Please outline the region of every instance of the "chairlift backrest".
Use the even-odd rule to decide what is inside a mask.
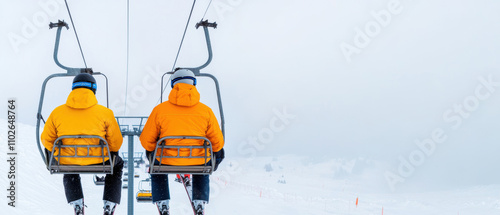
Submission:
[[[90,135],[67,135],[59,137],[55,141],[51,153],[49,160],[47,161],[48,165],[47,167],[51,174],[66,174],[70,173],[79,174],[85,173],[92,174],[112,174],[114,161],[111,157],[109,147],[106,140],[100,136]],[[83,166],[79,165],[70,165],[60,164],[61,158],[76,158],[81,159],[98,158],[102,158],[102,164],[88,165]],[[76,138],[86,138],[99,139],[99,145],[69,145],[63,144],[63,139],[74,139]],[[90,148],[100,148],[102,154],[99,156],[90,155]],[[61,155],[64,148],[74,148],[74,155]],[[88,153],[85,155],[78,155],[78,149],[85,149]],[[106,160],[110,161],[106,164]]]
[[[205,137],[193,136],[166,136],[157,141],[156,147],[150,162],[150,174],[196,174],[211,175],[215,167],[215,162],[213,159],[212,143]],[[179,166],[167,165],[160,163],[165,159],[204,159],[205,161],[203,165],[195,166]],[[202,146],[185,145],[166,145],[166,139],[196,139],[205,141]],[[192,156],[193,149],[204,149],[204,156]],[[163,155],[164,150],[177,150],[177,156],[169,156]],[[189,149],[189,155],[183,157],[180,153],[181,149]],[[159,164],[154,164],[158,157],[159,162],[160,160]],[[156,155],[158,151],[163,152],[158,156]]]

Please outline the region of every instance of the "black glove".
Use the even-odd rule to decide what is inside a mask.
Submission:
[[[152,156],[154,152],[152,151],[147,151],[146,149],[146,157],[149,162],[153,161],[152,160],[152,157],[154,156]]]
[[[50,161],[51,155],[52,157],[52,152],[48,150],[45,148],[44,149],[44,150],[46,158],[46,161],[47,169]]]
[[[44,151],[48,161],[48,158],[49,160],[52,154],[51,151],[47,150],[49,149],[44,148]]]
[[[219,165],[225,157],[225,153],[223,147],[220,151],[216,152],[214,152],[215,160],[215,166],[214,171],[216,171]]]
[[[116,157],[119,157],[118,152],[115,152],[111,151],[110,154],[112,159],[116,159]]]

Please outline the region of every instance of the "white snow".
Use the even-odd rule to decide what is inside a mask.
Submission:
[[[211,198],[205,214],[307,214],[372,215],[383,214],[432,215],[454,214],[467,215],[491,215],[500,213],[500,185],[477,186],[444,191],[400,192],[395,193],[388,191],[384,182],[377,180],[385,168],[375,161],[362,158],[349,160],[330,158],[322,159],[292,155],[287,156],[244,158],[227,158],[221,168],[211,176]],[[36,148],[34,127],[18,123],[19,140],[17,144],[18,156],[17,177],[18,187],[16,207],[7,206],[7,202],[3,201],[0,207],[3,214],[19,215],[24,214],[55,215],[72,214],[72,207],[66,203],[62,184],[62,175],[49,175]],[[86,214],[100,214],[102,210],[102,186],[93,185],[92,175],[82,175],[86,206]],[[190,214],[187,196],[182,186],[170,179],[171,190],[171,214]],[[158,214],[155,206],[148,203],[134,203],[135,214]],[[0,178],[0,188],[6,196],[7,174],[8,163],[1,163],[0,170],[3,174]],[[117,215],[127,214],[127,189],[122,189],[122,203],[116,210]],[[134,169],[141,177],[135,179],[134,196],[138,188],[138,181],[147,177],[144,166]],[[6,159],[6,146],[1,146],[0,153],[2,160]],[[0,134],[4,134],[6,130],[1,126]],[[0,124],[6,124],[5,120],[0,120]],[[6,137],[0,136],[3,143]],[[125,142],[121,150],[126,148]]]

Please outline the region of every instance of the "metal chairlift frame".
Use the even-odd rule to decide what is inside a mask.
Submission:
[[[212,144],[207,138],[194,136],[167,136],[158,140],[152,160],[150,160],[150,174],[212,174],[215,167],[215,161],[213,158]],[[204,64],[198,67],[190,68],[183,68],[190,70],[198,77],[207,77],[213,80],[216,88],[217,98],[223,136],[225,136],[225,121],[223,111],[222,102],[219,83],[216,77],[208,73],[202,73],[201,70],[209,65],[212,60],[213,55],[208,27],[217,28],[217,22],[209,23],[207,19],[196,24],[196,28],[203,27],[208,51],[208,59]],[[205,158],[206,161],[204,165],[198,166],[177,166],[161,165],[155,165],[153,161],[157,158],[156,153],[160,147],[162,150],[169,149],[177,149],[178,153],[178,156],[163,156],[163,154],[159,156],[160,161],[164,158],[181,158],[185,159],[194,158]],[[166,139],[200,139],[204,140],[204,146],[190,146],[170,145],[166,146],[164,143]],[[205,150],[205,156],[202,157],[198,156],[192,156],[192,150],[196,148],[201,148]],[[179,156],[180,149],[189,149],[190,152],[189,156]],[[163,73],[161,80],[161,86],[164,86],[164,79],[165,75],[174,73],[174,71]],[[162,87],[160,101],[163,102],[163,89]],[[212,160],[211,165],[207,165],[208,159]]]
[[[66,73],[59,73],[53,74],[47,77],[43,82],[41,92],[38,110],[37,114],[36,137],[38,147],[40,154],[46,165],[47,169],[51,170],[50,168],[59,166],[51,163],[52,159],[47,158],[50,157],[44,153],[43,147],[40,141],[40,129],[41,121],[45,122],[42,116],[42,110],[45,93],[46,86],[49,80],[53,78],[64,77],[68,77],[75,76],[81,73],[88,73],[94,75],[101,75],[105,78],[106,86],[106,107],[109,107],[108,79],[104,74],[99,72],[95,72],[90,68],[75,68],[67,67],[61,64],[58,59],[58,53],[62,28],[65,27],[69,30],[68,24],[63,21],[59,20],[58,23],[50,23],[49,26],[50,29],[57,27],[57,31],[55,44],[53,56],[54,61],[58,66],[66,71]],[[106,173],[106,171],[100,172],[96,172],[92,170],[96,167],[88,166],[75,166],[71,168],[61,167],[58,171],[50,173]],[[95,136],[89,135],[75,135],[81,138],[92,138]],[[107,147],[107,142],[101,138],[105,143]],[[80,147],[87,147],[89,146],[83,145]],[[55,145],[57,143],[59,139],[55,141]],[[109,148],[107,148],[107,149],[109,153]],[[53,152],[51,156],[53,156]]]
[[[107,174],[113,174],[113,160],[110,153],[109,146],[104,138],[94,135],[66,135],[60,137],[56,139],[54,145],[52,149],[50,158],[48,161],[48,168],[52,175],[53,174],[75,172],[77,172],[81,174],[85,173],[92,174],[100,173]],[[63,165],[59,164],[61,158],[78,158],[82,159],[91,158],[102,158],[102,165],[88,165],[84,166],[76,165]],[[71,138],[90,138],[99,139],[99,145],[63,145],[62,140],[65,139],[69,139]],[[75,155],[61,155],[62,148],[74,148]],[[101,156],[90,156],[90,148],[101,148]],[[87,148],[87,154],[83,156],[79,156],[77,150],[82,148]],[[105,158],[107,157],[110,163],[111,164],[105,164]],[[56,149],[60,149],[58,155],[55,155]],[[108,155],[105,156],[104,150],[105,148]]]
[[[151,183],[151,181],[148,177],[147,179],[139,181],[138,193],[137,191],[136,196],[136,201],[139,202],[151,202],[152,200],[152,196],[149,198],[140,197],[139,194],[142,193],[146,193],[151,194],[152,190],[150,189],[145,189],[143,186],[144,183]],[[151,188],[151,185],[148,186]]]
[[[212,144],[206,137],[192,136],[168,136],[162,138],[158,140],[156,148],[150,161],[150,174],[163,174],[167,173],[172,174],[211,174],[215,167],[215,162],[213,158]],[[164,159],[168,159],[169,158],[185,159],[200,158],[206,159],[203,165],[195,166],[181,166],[165,165],[160,162]],[[203,146],[170,145],[166,145],[165,143],[167,139],[193,139],[204,140]],[[164,150],[168,150],[169,149],[177,149],[177,156],[164,156],[163,154]],[[204,156],[192,156],[193,149],[204,149]],[[181,156],[180,153],[181,149],[189,149],[189,156]],[[158,165],[154,164],[157,157],[160,160]],[[158,151],[161,151],[160,156],[156,156]],[[206,165],[210,161],[208,160],[212,161],[210,165]]]
[[[190,68],[182,68],[187,69],[192,71],[196,76],[203,77],[207,77],[213,80],[216,88],[217,97],[220,117],[221,123],[221,129],[223,134],[225,134],[225,121],[223,111],[222,102],[219,83],[216,77],[211,74],[207,73],[201,73],[201,69],[205,68],[211,63],[213,56],[210,38],[208,27],[216,28],[218,23],[209,23],[208,20],[198,22],[196,25],[196,28],[203,27],[204,32],[207,46],[208,54],[208,58],[206,62],[202,65],[198,67]],[[164,86],[164,79],[165,75],[170,74],[170,75],[174,73],[174,71],[170,71],[163,74],[161,80],[161,86]],[[161,90],[161,96],[160,101],[163,102],[163,88],[159,90]]]
[[[99,185],[97,186],[104,185],[105,183],[105,179],[104,177],[106,176],[102,176],[94,175],[93,180],[95,185]]]
[[[144,159],[143,158],[143,152],[134,152],[133,155],[133,163],[135,163],[135,168],[139,168],[140,166],[140,164],[145,163]],[[126,166],[127,165],[128,167],[128,152],[122,152],[122,158]]]

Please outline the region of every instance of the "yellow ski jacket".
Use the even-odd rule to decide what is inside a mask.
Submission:
[[[177,83],[169,94],[169,100],[158,105],[154,108],[147,121],[140,137],[141,145],[148,151],[154,151],[158,140],[167,136],[200,136],[205,137],[211,141],[213,152],[218,152],[223,148],[224,144],[223,136],[217,120],[211,108],[200,102],[200,95],[195,86],[183,83]],[[163,164],[181,166],[200,165],[205,163],[204,158],[178,159],[180,158],[164,158],[160,161]],[[185,139],[167,139],[166,145],[203,145],[203,140]],[[177,156],[177,149],[168,149],[163,152],[163,156]],[[204,149],[193,149],[192,156],[204,156]],[[180,149],[181,156],[189,156],[189,149]],[[159,149],[156,155],[160,155],[161,151]]]
[[[107,141],[111,152],[118,152],[123,142],[123,138],[117,122],[112,111],[104,106],[97,104],[97,98],[91,90],[83,88],[77,88],[70,93],[65,104],[58,107],[53,110],[46,122],[41,137],[42,143],[47,150],[52,151],[55,140],[59,137],[65,135],[96,135],[102,137]],[[103,158],[61,158],[60,164],[73,165],[86,165],[102,163]],[[63,139],[63,145],[99,145],[99,139],[71,139]],[[62,148],[60,153],[58,148],[53,155],[75,155],[75,148]],[[90,156],[100,156],[102,153],[100,148],[90,148]],[[83,156],[87,154],[87,149],[82,148],[78,148],[77,153]],[[105,158],[105,162],[110,158]],[[106,149],[104,154],[107,155]]]

